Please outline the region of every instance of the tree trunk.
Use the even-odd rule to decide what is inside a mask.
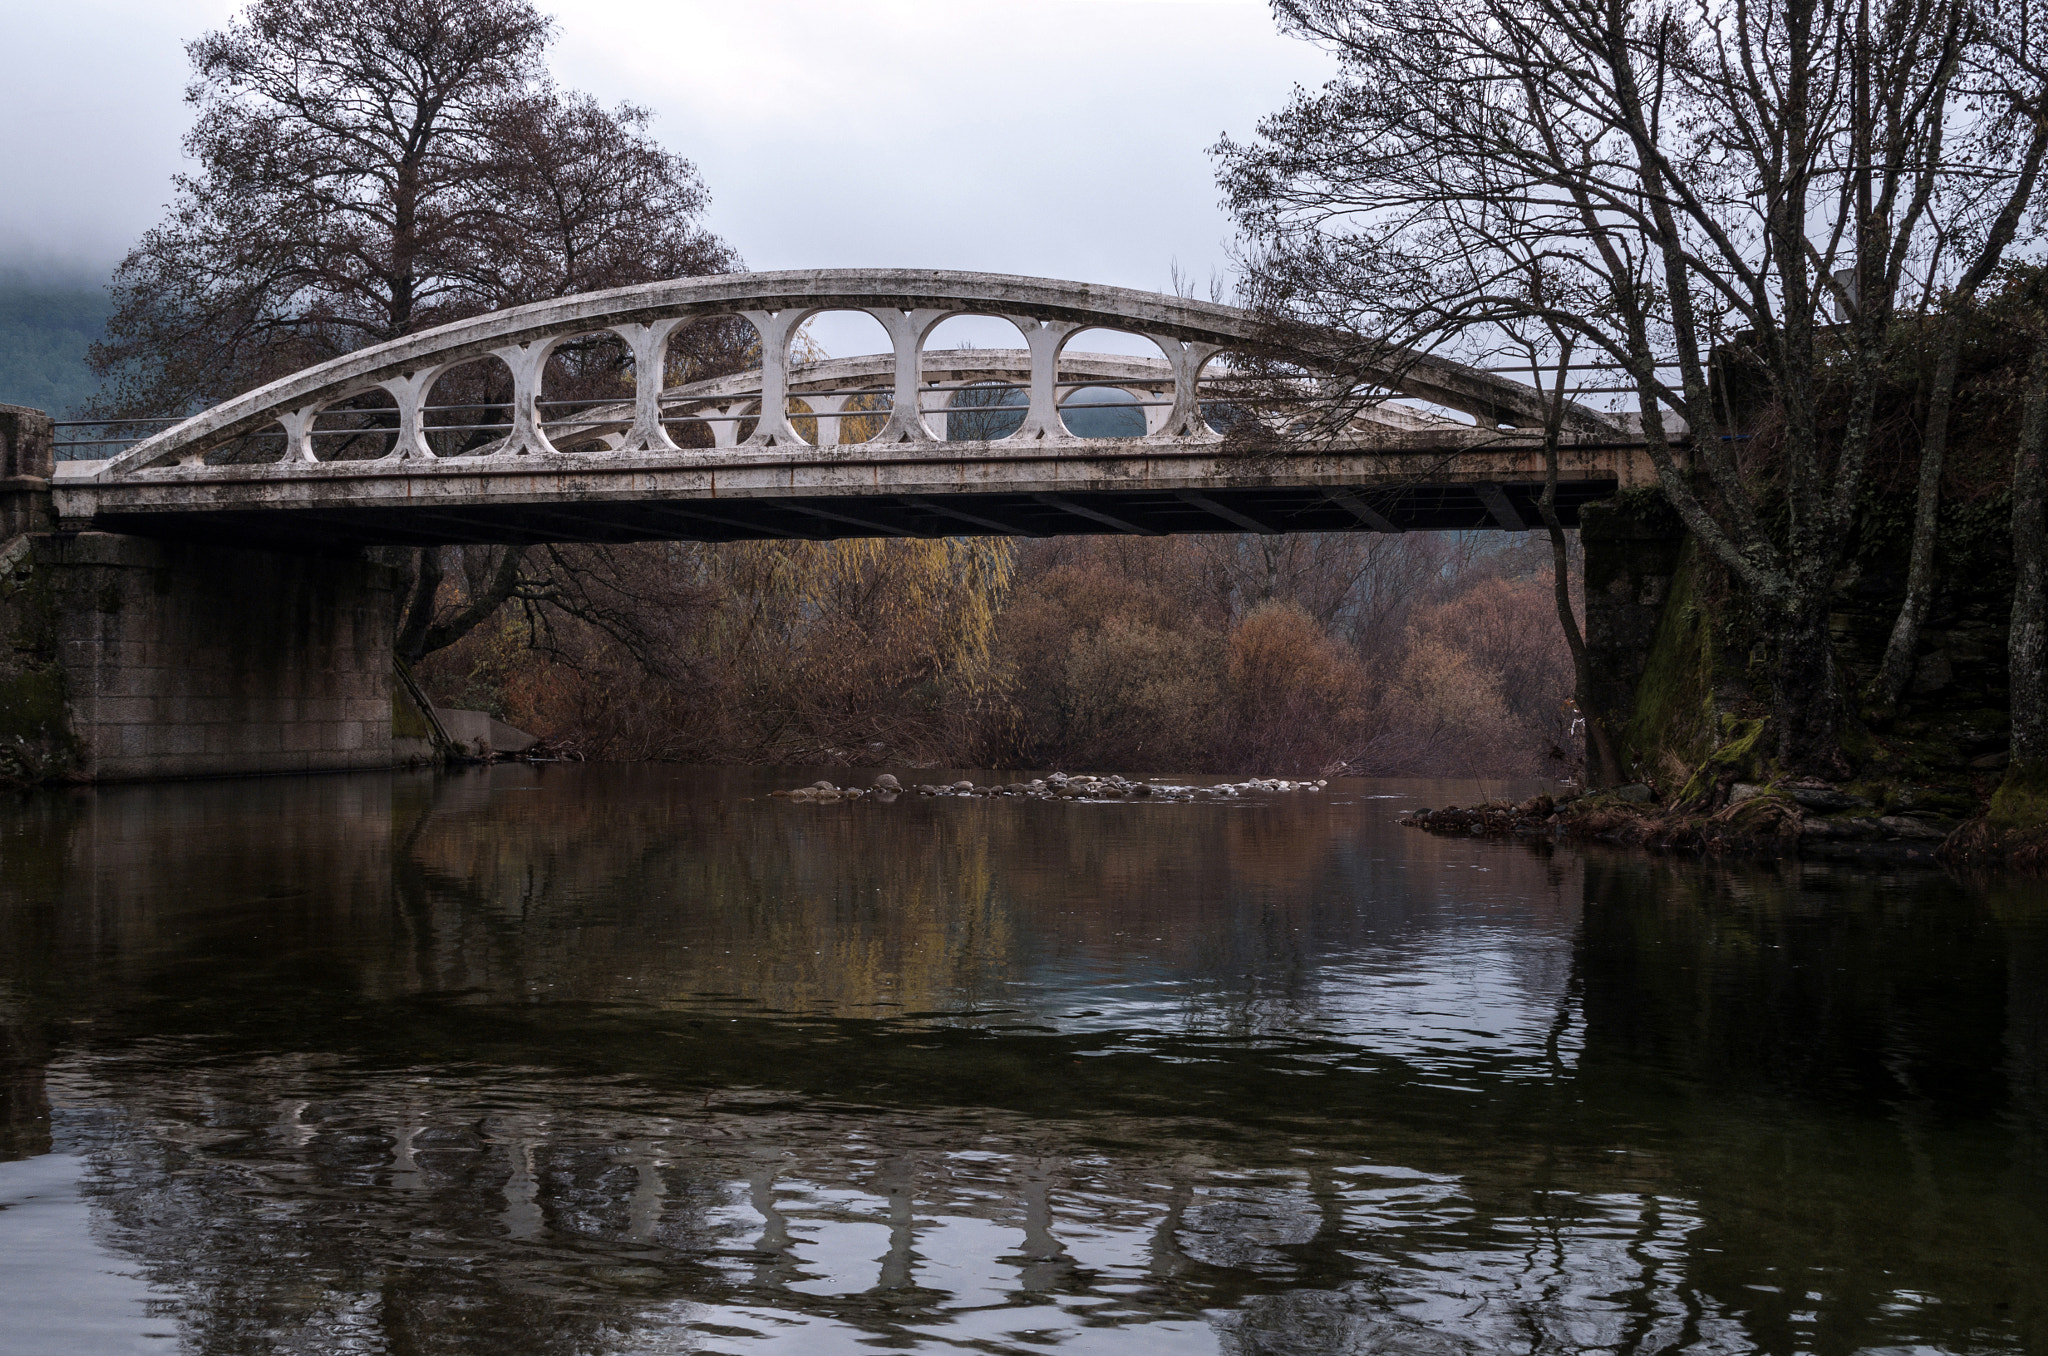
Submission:
[[[420,641],[423,655],[453,644],[496,613],[514,594],[518,587],[526,548],[508,546],[484,582],[472,581],[469,599],[462,609],[446,622],[429,625]]]
[[[394,643],[395,654],[408,664],[417,663],[424,656],[452,644],[494,614],[516,591],[525,548],[508,546],[485,581],[471,580],[468,603],[446,622],[436,622],[438,599],[444,576],[443,549],[430,547],[417,550],[414,583]]]
[[[1587,781],[1590,787],[1620,786],[1623,776],[1602,714],[1591,701],[1592,676],[1585,641],[1572,604],[1567,538],[1554,508],[1558,477],[1558,444],[1561,433],[1565,385],[1573,345],[1567,339],[1561,343],[1557,386],[1546,418],[1544,445],[1546,480],[1538,505],[1552,547],[1555,602],[1561,628],[1572,658],[1574,674],[1574,704],[1585,724],[1587,747]]]
[[[1881,708],[1895,707],[1913,673],[1915,648],[1932,596],[1941,483],[1949,423],[1962,346],[1963,322],[1959,316],[1945,320],[1929,400],[1926,428],[1921,441],[1919,475],[1906,592],[1877,675],[1871,684],[1870,697]]]
[[[1839,748],[1840,700],[1830,624],[1831,594],[1825,582],[1808,582],[1778,617],[1775,636],[1778,652],[1773,681],[1773,706],[1778,728],[1780,762],[1790,771],[1833,779],[1845,778],[1851,771]]]
[[[2044,467],[2044,453],[2048,453],[2048,333],[2038,339],[2030,361],[2012,483],[2012,533],[2015,579],[2009,634],[2011,757],[2014,764],[2048,756],[2048,691],[2044,691],[2044,658],[2048,658],[2048,637],[2044,632],[2044,603],[2048,603],[2048,567],[2048,504],[2048,467]]]
[[[1538,502],[1552,546],[1556,610],[1574,665],[1574,703],[1584,722],[1587,742],[1587,780],[1591,788],[1620,786],[1623,776],[1602,714],[1589,700],[1592,678],[1586,647],[1572,604],[1567,540],[1554,508],[1557,461],[1555,447],[1549,448],[1546,491]]]
[[[413,584],[394,642],[394,650],[398,658],[409,664],[416,662],[428,652],[424,641],[432,624],[443,573],[440,547],[426,547],[416,550],[413,568]]]

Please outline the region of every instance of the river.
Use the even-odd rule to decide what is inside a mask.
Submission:
[[[919,798],[798,806],[765,795],[832,771],[511,764],[454,774],[338,775],[36,793],[0,811],[0,1353],[77,1353],[1015,1353],[1860,1353],[2048,1351],[2048,888],[1811,864],[1731,864],[1428,836],[1394,823],[1398,812],[1530,787],[1360,780],[1224,803],[1087,803]]]

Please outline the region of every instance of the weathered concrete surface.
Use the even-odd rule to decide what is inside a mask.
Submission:
[[[436,707],[436,714],[449,736],[467,752],[480,757],[487,757],[493,754],[515,754],[525,752],[539,742],[536,737],[491,716],[485,712],[455,708]]]
[[[30,477],[47,480],[54,464],[54,428],[52,417],[40,410],[0,403],[0,478]]]
[[[393,763],[391,669],[396,600],[393,572],[360,559],[239,550],[91,532],[76,535],[34,534],[14,539],[0,586],[0,616],[12,641],[0,708],[0,753],[8,753],[8,773],[31,781],[57,776],[113,780],[388,767]]]
[[[873,536],[943,536],[995,532],[1031,536],[1106,532],[1159,533],[1523,529],[1535,524],[1544,475],[1540,446],[1530,437],[1468,430],[1400,435],[1354,446],[1234,451],[1214,440],[1094,439],[794,447],[686,451],[160,468],[145,476],[109,480],[91,463],[64,464],[53,491],[61,525],[70,527],[287,544],[430,544]],[[1653,481],[1649,459],[1637,444],[1586,438],[1564,447],[1560,459],[1559,514],[1573,525],[1580,504]]]
[[[925,342],[945,319],[958,315],[1002,316],[1015,324],[1028,345],[1031,367],[1025,418],[1006,443],[1025,444],[1063,437],[1057,390],[1061,352],[1075,335],[1102,326],[1151,338],[1173,373],[1174,404],[1152,435],[1164,439],[1215,440],[1200,411],[1202,372],[1220,353],[1254,350],[1316,369],[1324,358],[1303,347],[1277,348],[1257,317],[1237,308],[1166,295],[1066,281],[977,272],[859,269],[770,272],[680,279],[566,297],[489,313],[353,352],[232,398],[134,447],[95,473],[96,480],[120,480],[197,464],[230,439],[267,430],[284,433],[277,457],[284,466],[302,468],[321,461],[315,421],[329,404],[379,388],[396,403],[393,460],[434,459],[421,409],[440,375],[469,362],[497,363],[511,380],[510,425],[499,454],[517,457],[554,452],[541,403],[546,362],[557,346],[579,335],[608,330],[633,354],[636,377],[632,419],[613,451],[677,451],[663,424],[667,346],[672,334],[703,319],[739,317],[755,329],[761,362],[758,419],[747,445],[774,449],[804,445],[787,418],[793,339],[806,319],[825,310],[863,310],[875,318],[890,338],[892,378],[887,421],[875,440],[888,445],[936,442],[921,413]],[[1463,412],[1482,430],[1541,427],[1548,404],[1535,388],[1431,355],[1390,350],[1376,363],[1348,360],[1342,388],[1391,391]],[[1574,403],[1567,408],[1568,429],[1615,432],[1612,418]],[[1356,342],[1333,334],[1337,348],[1356,350]]]
[[[1634,718],[1652,647],[1687,545],[1684,528],[1660,494],[1644,490],[1611,501],[1583,506],[1579,520],[1584,556],[1585,637],[1593,680],[1590,702],[1617,740]]]
[[[0,544],[22,533],[49,528],[51,507],[47,492],[54,465],[54,427],[51,417],[43,411],[0,403]]]

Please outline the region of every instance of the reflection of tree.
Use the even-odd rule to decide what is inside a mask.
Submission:
[[[1996,1314],[2015,1350],[2038,1350],[2048,1338],[2048,1303],[2029,1278],[2048,1249],[2041,1218],[1998,1199],[2007,1173],[2041,1187],[2048,1122],[2024,1096],[2048,1071],[2048,1043],[2031,1023],[2047,980],[2038,925],[2012,931],[1946,879],[1920,879],[1907,904],[1873,881],[1851,888],[1793,862],[1775,872],[1709,873],[1642,859],[1593,863],[1578,962],[1586,1030],[1581,1083],[1600,1094],[1589,1115],[1623,1115],[1620,1080],[1649,1078],[1697,1129],[1685,1176],[1700,1215],[1695,1280],[1761,1334],[1785,1333],[1772,1349],[1793,1346],[1800,1311],[1818,1308],[1845,1349],[1883,1345],[1889,1311],[1933,1330],[1966,1314]],[[1761,1270],[1829,1278],[1825,1306],[1755,1281]]]
[[[65,1148],[89,1154],[104,1235],[167,1288],[192,1351],[634,1351],[776,1316],[821,1349],[960,1336],[969,1320],[1004,1332],[1091,1323],[1214,1322],[1226,1350],[1657,1349],[1822,1349],[1773,1285],[1817,1289],[1832,1347],[2014,1345],[2039,1338],[2038,1126],[1997,1127],[2002,1098],[2040,1080],[2038,944],[2024,913],[2003,921],[1943,885],[1835,886],[1827,912],[1807,909],[1795,877],[1594,860],[1484,847],[1414,836],[1318,800],[1266,807],[1079,806],[918,800],[806,808],[759,800],[746,774],[651,769],[503,770],[481,775],[105,790],[0,841],[0,1023],[65,1035],[26,1054],[58,1091]],[[1520,1044],[1393,1053],[1357,1036],[1346,1001],[1422,981],[1436,952],[1526,998]],[[1440,881],[1486,864],[1487,889],[1442,894]],[[1415,1010],[1456,1008],[1450,989]]]

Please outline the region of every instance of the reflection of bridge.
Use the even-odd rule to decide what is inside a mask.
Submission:
[[[295,545],[797,537],[1509,528],[1532,526],[1543,475],[1535,437],[1542,405],[1533,388],[1440,359],[1410,354],[1361,375],[1388,402],[1359,404],[1313,441],[1282,434],[1274,417],[1245,415],[1246,375],[1229,358],[1261,344],[1253,318],[1234,308],[1155,294],[990,274],[859,270],[744,275],[670,282],[552,301],[463,321],[327,362],[226,402],[104,463],[68,463],[56,486],[56,510],[66,526]],[[1578,408],[1559,478],[1562,514],[1651,475],[1646,460],[1625,430]],[[674,386],[670,345],[695,325],[739,318],[750,324],[760,367],[740,375]],[[596,339],[622,347],[637,378],[632,399],[553,400],[564,346]],[[805,322],[826,311],[864,312],[888,334],[890,353],[804,365],[791,361],[792,342]],[[963,314],[1007,319],[1024,341],[1018,349],[926,351],[940,323]],[[1070,341],[1102,328],[1142,337],[1159,351],[1146,359],[1069,351]],[[436,394],[466,379],[507,393],[482,404],[452,404]],[[1356,397],[1357,374],[1338,392],[1303,377],[1289,387],[1322,406]]]
[[[0,622],[12,644],[0,656],[0,712],[0,772],[127,777],[389,766],[398,750],[391,696],[396,577],[362,557],[361,546],[760,538],[1529,529],[1546,476],[1535,388],[1423,354],[1399,353],[1334,374],[1311,353],[1275,344],[1243,310],[1169,296],[991,274],[856,269],[687,279],[551,301],[474,318],[349,354],[224,402],[105,461],[52,463],[47,418],[0,407],[0,583]],[[1625,700],[1645,654],[1675,553],[1657,545],[1588,549],[1588,634],[1611,692]],[[1639,442],[1620,422],[1573,405],[1559,457],[1558,511],[1572,525],[1583,505],[1655,478]],[[825,312],[857,312],[882,328],[886,353],[799,363],[805,322]],[[1019,342],[1003,349],[941,348],[940,325],[962,315],[1009,323]],[[682,370],[705,348],[753,356],[753,370],[704,380]],[[1102,329],[1151,344],[1145,357],[1093,352]]]

